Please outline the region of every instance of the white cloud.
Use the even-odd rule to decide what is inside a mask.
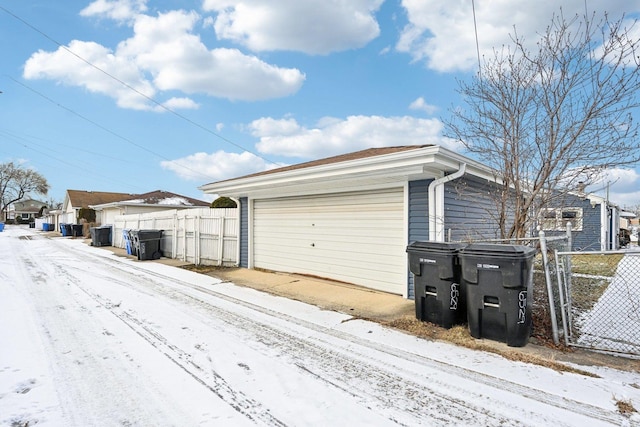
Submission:
[[[144,77],[142,70],[126,57],[115,55],[107,48],[96,43],[74,40],[68,45],[68,50],[62,47],[53,52],[38,51],[31,56],[25,64],[23,74],[26,79],[52,79],[71,86],[80,86],[93,93],[98,93],[109,96],[117,100],[117,104],[122,108],[137,109],[150,109],[149,103],[144,97],[119,83],[118,80],[125,82],[139,92],[149,97],[155,97],[156,91],[152,83]],[[88,62],[81,61],[76,55]]]
[[[409,105],[409,109],[413,110],[417,110],[426,112],[427,114],[431,114],[435,113],[438,109],[438,107],[434,105],[428,104],[425,101],[423,97],[419,97]]]
[[[409,23],[403,30],[395,49],[400,51],[410,53],[415,61],[424,61],[429,68],[440,71],[470,70],[477,66],[477,55],[472,2],[459,0],[403,0],[402,5],[406,11]],[[570,18],[577,14],[583,16],[585,12],[585,0],[564,0],[560,6],[557,2],[540,2],[524,0],[495,0],[493,1],[475,1],[475,8],[478,31],[478,42],[481,55],[490,56],[493,48],[499,48],[510,42],[509,34],[513,34],[515,24],[519,34],[526,37],[526,42],[533,48],[537,40],[536,33],[543,32],[550,23],[551,17],[559,12],[561,7],[565,17]],[[589,13],[607,11],[614,20],[626,11],[637,10],[640,5],[640,1],[614,2],[607,0],[590,0],[587,5]]]
[[[217,13],[214,25],[217,36],[245,46],[254,51],[266,51],[287,50],[298,51],[310,54],[322,54],[362,47],[380,35],[380,30],[374,15],[384,0],[282,0],[275,2],[266,2],[262,0],[203,0],[203,10]]]
[[[637,170],[625,168],[612,168],[603,172],[598,181],[585,189],[589,193],[593,193],[602,197],[607,197],[607,191],[609,199],[614,203],[622,207],[627,206],[627,207],[640,206],[640,174]]]
[[[165,161],[161,162],[161,166],[165,169],[172,171],[183,179],[192,181],[205,182],[209,182],[227,179],[267,170],[275,166],[268,163],[263,159],[249,152],[244,152],[240,154],[221,151],[213,153],[208,153],[200,152],[178,159],[171,161]]]
[[[155,105],[109,76],[110,75],[154,99],[160,91],[176,90],[189,94],[203,94],[237,100],[253,101],[288,96],[298,91],[305,79],[304,73],[292,68],[280,68],[234,49],[208,49],[192,30],[200,18],[195,12],[173,11],[156,16],[137,15],[133,26],[134,36],[121,42],[114,51],[97,43],[74,40],[67,47],[75,56],[62,47],[53,52],[38,51],[25,62],[24,77],[28,79],[50,79],[112,97],[122,108],[157,110]],[[192,108],[198,104],[187,98],[177,100],[161,101],[175,107]],[[92,64],[106,72],[101,72],[87,63]]]
[[[298,124],[296,120],[291,118],[280,119],[264,118],[253,121],[249,126],[253,136],[260,138],[256,146],[258,151],[264,154],[313,159],[375,147],[428,144],[439,144],[454,149],[460,148],[456,143],[441,136],[442,124],[438,119],[419,119],[410,117],[350,116],[345,119],[325,118],[319,121],[315,128],[307,128]]]
[[[93,16],[109,18],[118,21],[129,21],[139,14],[147,10],[146,4],[148,0],[96,0],[79,12],[81,16],[89,17]]]
[[[162,104],[162,107],[159,106],[155,108],[160,112],[163,112],[168,110],[177,110],[182,109],[180,110],[191,109],[198,109],[199,105],[190,98],[182,97],[175,97],[169,99]]]

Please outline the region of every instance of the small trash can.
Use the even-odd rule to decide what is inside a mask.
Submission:
[[[138,260],[153,260],[160,259],[161,257],[160,243],[162,235],[162,230],[132,230],[134,246]]]
[[[50,231],[49,228],[49,223],[43,223],[42,226],[42,231]]]
[[[83,237],[83,224],[71,224],[71,236],[74,237]]]
[[[60,229],[62,236],[71,236],[72,233],[71,228],[71,224],[63,223],[60,224]]]
[[[132,255],[137,257],[138,255],[138,244],[139,246],[138,237],[138,231],[140,230],[135,229],[131,229],[128,231],[130,244],[131,254]]]
[[[130,231],[132,230],[127,229],[123,229],[123,239],[125,247],[126,252],[128,255],[132,255],[132,247],[133,245],[130,236]]]
[[[3,232],[5,224],[2,222],[0,222],[0,232]]]
[[[446,328],[466,322],[466,296],[464,290],[461,286],[461,271],[457,253],[466,245],[459,243],[453,243],[426,241],[412,243],[407,248],[410,270],[414,276],[414,294],[416,318],[422,321],[427,321]]]
[[[102,226],[100,227],[90,227],[90,233],[92,241],[92,246],[98,246],[96,247],[107,246],[111,246],[112,244],[111,240],[112,232],[112,226]]]
[[[526,246],[489,244],[470,244],[459,252],[463,284],[466,289],[468,326],[471,336],[503,342],[512,347],[522,347],[526,345],[531,334],[532,322],[531,316],[533,271],[532,266],[537,249]]]

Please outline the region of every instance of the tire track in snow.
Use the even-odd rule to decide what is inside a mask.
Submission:
[[[286,426],[268,411],[264,409],[261,403],[250,398],[240,391],[236,391],[227,383],[225,379],[214,371],[206,372],[199,366],[191,360],[190,354],[171,343],[156,330],[150,327],[132,314],[120,309],[109,300],[91,292],[82,286],[80,282],[64,268],[57,267],[58,273],[64,276],[79,289],[111,313],[157,350],[197,381],[242,415],[255,422],[271,426]],[[119,284],[127,286],[126,282],[118,280]],[[112,281],[116,281],[113,276],[106,276]]]
[[[532,389],[510,381],[438,361],[423,355],[418,355],[364,339],[345,332],[322,326],[229,296],[210,288],[179,280],[173,279],[137,266],[132,263],[124,263],[118,260],[91,254],[130,275],[134,282],[139,278],[136,272],[157,277],[158,281],[151,284],[155,290],[161,292],[167,297],[176,299],[176,290],[208,310],[213,310],[218,318],[236,326],[240,323],[267,346],[277,345],[286,347],[290,354],[317,355],[325,362],[328,355],[327,349],[310,343],[304,343],[299,334],[294,335],[286,333],[270,324],[256,325],[256,319],[250,319],[203,301],[190,293],[185,293],[184,289],[190,289],[263,314],[269,317],[292,323],[300,327],[344,341],[351,345],[356,344],[363,348],[357,351],[366,360],[358,360],[347,369],[355,376],[351,380],[363,381],[365,386],[371,381],[371,366],[367,365],[366,373],[352,373],[358,371],[357,364],[367,363],[366,358],[372,350],[413,362],[461,378],[513,393],[545,404],[560,409],[580,414],[595,420],[618,425],[626,422],[623,417],[601,408],[538,390]],[[406,378],[393,378],[383,375],[376,380],[397,389],[405,387],[404,394],[414,398],[425,391],[425,384],[414,384],[408,387]],[[448,405],[447,411],[451,412],[451,404],[459,405],[479,414],[492,415],[483,407],[479,407],[464,401],[452,402],[450,397],[443,397],[442,405]],[[298,368],[326,381],[331,372],[315,372],[299,359],[291,360]],[[380,403],[380,409],[393,407],[393,403],[385,402],[389,397],[384,393],[372,395],[363,392],[359,386],[358,392],[375,397]],[[332,379],[332,383],[335,387],[348,389],[352,394],[354,388],[342,377]],[[340,365],[345,363],[345,357],[353,358],[343,353],[335,353],[332,363]],[[430,389],[431,394],[456,387],[446,383]],[[433,412],[423,413],[416,407],[414,415],[433,416]],[[467,412],[467,419],[460,413],[461,418],[454,417],[458,421],[478,421],[478,419],[469,420]],[[421,402],[418,406],[435,404],[431,401]],[[276,341],[263,338],[265,337],[279,337]],[[132,287],[131,283],[122,282],[123,286]],[[491,406],[500,406],[498,402],[490,402]],[[141,281],[138,283],[148,287],[148,282]],[[470,393],[461,388],[459,392]],[[86,256],[88,252],[82,251],[82,255]],[[395,408],[400,411],[409,408]],[[315,335],[314,339],[323,341]],[[509,422],[503,419],[499,423]],[[438,399],[433,394],[431,399]],[[559,420],[552,420],[557,425]],[[346,386],[339,385],[346,382]]]

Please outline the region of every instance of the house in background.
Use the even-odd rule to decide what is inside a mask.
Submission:
[[[76,224],[78,220],[78,216],[81,209],[94,209],[96,216],[96,225],[103,225],[112,224],[114,216],[130,213],[142,213],[162,210],[179,209],[194,207],[206,207],[211,203],[169,192],[158,190],[142,194],[72,190],[67,190],[62,210],[56,222],[56,231],[60,223]]]
[[[75,190],[67,190],[59,218],[59,223],[76,224],[78,221],[78,217],[81,209],[90,209],[90,205],[97,205],[135,198],[135,194],[126,193],[106,192]],[[101,224],[101,215],[96,211],[96,223]],[[56,231],[59,224],[56,223]]]
[[[12,221],[17,220],[23,222],[29,222],[35,218],[40,212],[43,207],[46,208],[48,207],[47,203],[29,198],[20,201],[14,202],[9,208],[7,212],[7,220]]]
[[[407,245],[413,241],[426,240],[436,241],[497,238],[499,228],[489,213],[495,210],[490,194],[496,185],[493,171],[482,164],[439,146],[424,145],[374,148],[204,185],[199,188],[207,194],[232,197],[240,203],[240,266],[312,275],[355,284],[413,298],[413,278],[408,269]],[[461,185],[467,190],[463,193],[457,190]]]
[[[572,251],[598,251],[615,250],[620,248],[621,228],[621,208],[602,197],[590,194],[574,194],[564,196],[561,203],[555,203],[558,207],[549,207],[541,211],[539,222],[540,229],[548,236],[552,236],[566,233],[567,222],[571,223]]]
[[[212,203],[160,190],[156,190],[151,192],[132,196],[126,199],[98,204],[91,204],[88,206],[96,211],[96,215],[100,213],[101,225],[113,224],[115,217],[119,215],[155,212],[160,210],[183,209],[208,207]]]

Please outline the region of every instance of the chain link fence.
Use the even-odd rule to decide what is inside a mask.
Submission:
[[[633,355],[640,355],[640,252],[625,251],[603,252],[563,252],[559,251],[554,254],[558,285],[557,290],[565,342],[568,345],[603,351]]]

